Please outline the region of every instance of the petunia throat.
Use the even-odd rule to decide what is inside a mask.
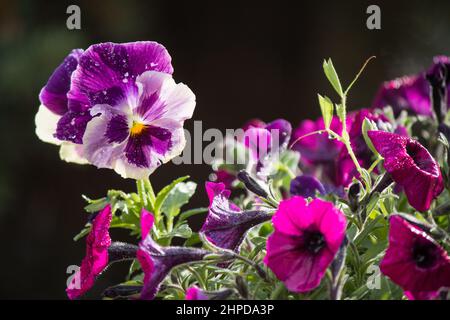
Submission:
[[[316,230],[308,230],[306,231],[305,231],[303,236],[304,242],[304,246],[310,253],[315,254],[316,254],[326,245],[325,240],[323,235],[320,231]]]
[[[433,267],[437,259],[436,252],[436,247],[430,244],[418,243],[416,243],[413,248],[412,251],[413,258],[417,266],[424,269]]]

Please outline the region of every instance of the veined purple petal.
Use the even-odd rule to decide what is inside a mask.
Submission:
[[[393,180],[403,188],[410,204],[417,210],[422,211],[428,210],[432,201],[444,190],[443,181],[441,172],[438,164],[424,147],[416,141],[406,137],[391,133],[380,131],[369,131],[368,135],[377,151],[384,157],[384,166],[386,170],[391,176]]]
[[[219,247],[237,251],[244,238],[247,231],[251,228],[270,219],[272,217],[263,211],[256,210],[254,211],[242,211],[234,204],[228,200],[230,193],[222,183],[206,182],[206,189],[210,199],[210,203],[208,215],[200,231],[210,242]]]
[[[118,104],[123,97],[126,96],[127,87],[134,86],[136,77],[147,71],[157,71],[171,74],[173,71],[171,64],[171,58],[166,49],[161,45],[155,42],[135,42],[122,44],[108,43],[103,43],[94,45],[88,48],[80,59],[79,64],[79,68],[74,72],[72,80],[73,84],[68,95],[70,108],[74,111],[84,111],[77,108],[89,108],[96,104],[106,103],[112,105]]]
[[[107,138],[109,143],[120,143],[122,142],[129,137],[129,131],[130,129],[128,124],[128,120],[126,116],[121,114],[117,114],[112,117],[109,122],[107,126],[107,129],[105,134]]]
[[[171,119],[182,123],[186,120],[192,117],[195,106],[195,96],[191,90],[185,85],[181,83],[176,84],[173,78],[168,74],[152,71],[148,71],[137,78],[137,82],[142,88],[142,95],[140,96],[139,107],[136,112],[141,115],[146,122],[151,122],[158,121],[162,119]]]
[[[67,112],[68,108],[67,92],[70,90],[71,76],[78,64],[78,61],[84,50],[76,49],[71,52],[55,70],[49,79],[45,87],[41,91],[39,97],[42,104],[54,113],[58,115],[63,115]]]
[[[91,114],[88,112],[75,112],[69,111],[61,117],[58,122],[55,136],[60,140],[70,141],[77,144],[82,144],[83,140],[82,138],[86,128],[87,124],[92,118]]]

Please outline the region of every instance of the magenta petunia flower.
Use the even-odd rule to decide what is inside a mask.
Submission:
[[[108,266],[109,260],[108,250],[111,245],[111,239],[109,233],[109,229],[112,218],[111,206],[107,205],[104,209],[97,214],[92,223],[92,228],[86,240],[86,255],[82,262],[79,270],[73,277],[71,282],[66,290],[67,294],[70,299],[76,299],[88,291],[93,285],[97,276]]]
[[[425,72],[410,76],[406,76],[383,83],[377,93],[373,103],[371,107],[378,108],[383,108],[387,106],[391,106],[397,115],[403,110],[420,115],[431,116],[433,113],[432,103],[430,98],[431,94],[430,85],[427,76],[436,72],[444,64],[448,70],[450,63],[450,58],[445,56],[437,56],[434,57],[432,66]],[[449,92],[450,87],[447,82],[447,92]]]
[[[267,124],[263,121],[259,119],[255,118],[256,119],[252,119],[246,122],[242,127],[243,130],[246,131],[251,128],[265,128]]]
[[[436,297],[438,290],[444,287],[450,287],[450,259],[445,250],[434,240],[422,230],[407,221],[399,215],[392,215],[390,219],[389,242],[389,246],[383,259],[380,264],[380,268],[383,274],[387,276],[406,291],[405,293],[409,298],[420,299],[428,299]]]
[[[327,165],[331,162],[334,162],[340,151],[340,150],[343,145],[340,141],[330,139],[326,133],[313,135],[297,140],[301,137],[313,132],[326,129],[322,117],[315,121],[307,120],[302,121],[299,126],[293,131],[292,142],[297,141],[292,145],[292,149],[299,151],[301,155],[301,162],[305,165]],[[337,116],[333,116],[330,127],[330,129],[340,134],[342,133],[342,125]]]
[[[162,282],[169,273],[175,266],[201,260],[210,252],[202,249],[182,247],[163,247],[159,245],[152,239],[150,230],[153,224],[153,219],[151,214],[143,208],[141,215],[141,220],[142,240],[139,245],[137,253],[137,257],[144,273],[144,285],[141,294],[141,299],[153,299],[156,295]]]
[[[396,114],[399,114],[403,109],[419,115],[432,116],[432,110],[430,100],[430,92],[429,85],[424,74],[418,74],[420,75],[407,76],[389,81],[382,84],[373,102],[372,107],[381,109],[387,106],[391,106]]]
[[[195,286],[192,286],[186,290],[185,300],[209,300],[209,298],[199,287]]]
[[[68,141],[63,141],[56,138],[57,124],[60,119],[68,110],[68,103],[67,94],[70,88],[72,74],[77,67],[79,59],[84,51],[80,49],[76,49],[71,52],[55,70],[44,87],[41,91],[39,97],[41,104],[35,117],[36,131],[37,135],[42,141],[60,146],[60,155],[62,159],[69,162],[73,162],[81,164],[88,163],[83,156],[83,151],[81,146]]]
[[[274,231],[267,241],[267,253],[263,261],[286,286],[292,292],[307,292],[317,287],[335,256],[345,236],[346,222],[344,214],[331,203],[319,199],[315,199],[309,203],[302,197],[295,196],[281,202],[277,211],[273,217]]]
[[[218,247],[237,251],[244,238],[247,231],[251,228],[270,219],[272,217],[263,211],[258,210],[248,211],[243,211],[228,199],[230,195],[230,191],[226,189],[224,184],[220,183],[207,182],[205,186],[210,202],[208,215],[200,231],[211,243]]]
[[[384,159],[384,166],[387,171],[395,182],[403,188],[406,195],[411,206],[420,211],[424,211],[428,210],[432,201],[444,190],[443,181],[441,172],[438,164],[426,149],[418,142],[409,138],[392,133],[381,131],[369,131],[368,135],[376,149]]]
[[[249,150],[251,158],[250,161],[257,164],[256,172],[259,172],[261,168],[269,159],[277,156],[286,149],[291,136],[292,128],[290,123],[283,119],[277,119],[261,127],[257,126],[263,124],[248,125],[248,129],[245,131],[244,142],[245,147]]]

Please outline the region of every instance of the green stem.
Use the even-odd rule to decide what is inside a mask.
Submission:
[[[368,173],[371,173],[376,167],[383,159],[384,158],[378,157],[372,164],[368,170]]]
[[[154,207],[154,206],[156,199],[155,193],[149,178],[143,179],[145,188],[147,190],[151,206]]]
[[[136,183],[137,187],[137,191],[139,196],[142,208],[147,208],[148,206],[148,200],[146,195],[145,188],[144,180],[137,180]]]

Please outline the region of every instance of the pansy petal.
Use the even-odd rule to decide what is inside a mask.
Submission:
[[[76,144],[70,142],[64,141],[61,145],[59,153],[61,159],[67,162],[79,164],[89,164],[88,160],[84,157],[84,148],[82,145]]]
[[[148,123],[160,119],[171,119],[181,122],[191,118],[195,107],[195,96],[191,90],[185,85],[181,83],[176,84],[174,80],[170,75],[159,72],[148,71],[137,78],[137,83],[142,86],[142,90],[145,94],[141,98],[141,107],[139,112]],[[157,96],[154,95],[157,91]]]
[[[78,65],[78,61],[84,50],[79,49],[75,49],[66,57],[62,63],[58,66],[50,77],[45,87],[41,91],[39,96],[41,103],[54,113],[60,116],[67,112],[68,108],[67,93],[70,89],[71,75]]]
[[[61,116],[54,113],[44,105],[40,105],[39,109],[35,117],[36,133],[39,139],[45,142],[57,145],[61,145],[61,141],[54,136],[56,130],[57,124]]]
[[[106,103],[114,106],[126,98],[126,94],[128,90],[134,90],[136,77],[145,72],[151,70],[169,73],[173,72],[171,65],[171,58],[163,46],[155,42],[137,42],[133,43],[116,44],[114,43],[103,43],[94,45],[88,48],[79,61],[79,67],[74,73],[72,77],[72,87],[68,94],[69,102],[69,106],[72,111],[84,111],[93,105]]]
[[[119,143],[109,143],[110,137],[107,135],[110,124],[115,115],[105,107],[103,113],[92,119],[87,126],[83,138],[84,153],[89,162],[100,168],[113,168],[115,164],[116,159],[122,155],[125,149],[126,141]]]

